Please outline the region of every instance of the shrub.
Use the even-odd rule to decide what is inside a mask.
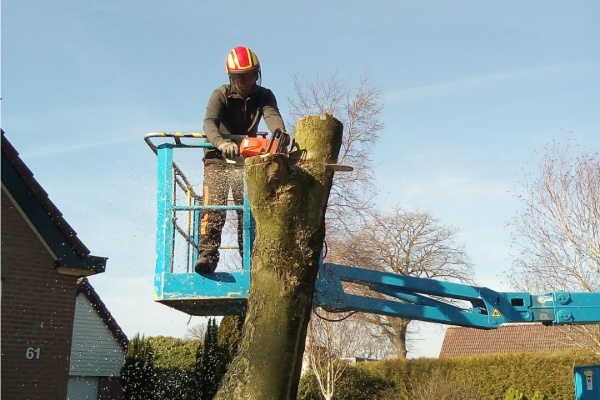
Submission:
[[[543,393],[538,390],[537,389],[534,393],[534,395],[529,399],[532,400],[548,400],[547,396],[543,394]]]
[[[194,375],[192,372],[177,368],[155,368],[155,390],[156,400],[197,400],[197,389]]]
[[[381,392],[391,386],[391,383],[382,377],[360,368],[348,366],[344,371],[340,384],[336,386],[336,399],[341,400],[371,400],[378,399]]]
[[[323,398],[321,394],[320,389],[316,377],[312,371],[308,371],[301,377],[298,389],[297,400],[320,400]]]
[[[523,392],[520,391],[512,387],[510,387],[507,391],[505,395],[504,400],[526,400],[524,397]]]

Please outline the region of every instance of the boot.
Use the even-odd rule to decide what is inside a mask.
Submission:
[[[199,274],[213,274],[216,269],[218,263],[218,259],[208,254],[201,254],[197,261],[195,265],[195,272]]]

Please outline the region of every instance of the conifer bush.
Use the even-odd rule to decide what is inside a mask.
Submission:
[[[153,362],[153,352],[148,342],[137,333],[129,343],[126,355],[125,365],[121,368],[121,384],[124,400],[152,400],[156,399],[154,388],[155,388],[155,374]]]
[[[204,340],[204,345],[198,351],[196,359],[196,365],[195,372],[198,395],[198,400],[209,400],[213,398],[226,371],[227,361],[225,356],[225,352],[218,344],[218,333],[219,327],[213,317],[209,321]]]

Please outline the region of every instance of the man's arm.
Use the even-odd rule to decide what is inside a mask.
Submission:
[[[203,130],[209,142],[218,148],[218,145],[225,139],[221,136],[220,131],[221,120],[225,106],[225,96],[219,89],[213,90],[213,92],[207,104],[203,126]]]

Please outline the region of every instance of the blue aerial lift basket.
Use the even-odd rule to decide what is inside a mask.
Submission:
[[[198,149],[211,148],[211,144],[205,142],[203,133],[150,133],[145,136],[145,140],[158,157],[156,264],[154,284],[154,300],[191,315],[222,315],[241,314],[245,310],[250,278],[250,245],[252,241],[251,215],[247,201],[243,205],[209,206],[202,206],[202,196],[174,160],[174,149],[195,148],[200,169],[202,156]],[[218,272],[208,275],[199,275],[193,271],[193,266],[198,256],[199,227],[201,215],[204,210],[242,210],[244,217],[244,256],[240,270]],[[157,141],[164,142],[157,145]]]
[[[250,282],[250,263],[253,238],[253,222],[247,197],[242,205],[202,206],[202,196],[196,193],[201,184],[193,185],[174,160],[174,149],[191,149],[196,155],[198,170],[201,164],[200,149],[212,147],[201,133],[150,133],[145,136],[146,142],[158,157],[156,262],[154,285],[154,300],[191,315],[200,316],[215,316],[241,314],[245,311]],[[322,263],[316,283],[314,305],[334,312],[357,311],[483,329],[493,329],[510,322],[541,322],[545,324],[580,324],[600,322],[600,293],[555,292],[537,295],[521,292],[497,292],[487,288],[409,276],[329,263]],[[199,223],[202,212],[210,210],[242,211],[244,227],[243,258],[241,264],[232,270],[219,270],[215,274],[200,275],[193,272],[193,266],[198,256]],[[357,283],[370,289],[370,293],[360,295],[346,292],[344,283]],[[221,246],[222,249],[237,249],[237,246]]]

